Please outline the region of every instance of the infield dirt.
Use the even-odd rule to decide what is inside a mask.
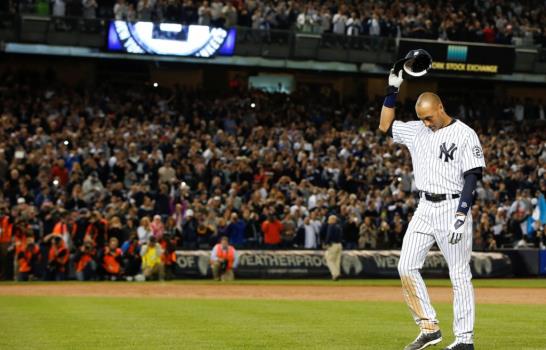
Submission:
[[[202,284],[146,283],[114,282],[110,283],[17,284],[0,286],[0,295],[31,296],[78,296],[154,298],[207,299],[257,299],[302,300],[364,301],[376,301],[403,302],[401,291],[400,287],[374,286],[344,286],[258,285]],[[545,289],[529,288],[482,288],[475,289],[477,303],[484,304],[546,304],[546,293]],[[452,302],[452,292],[450,288],[442,287],[430,287],[429,292],[433,302]]]

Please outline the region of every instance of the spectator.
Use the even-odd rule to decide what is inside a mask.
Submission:
[[[145,280],[160,279],[158,280],[163,281],[165,272],[164,268],[164,264],[162,258],[163,254],[163,250],[156,240],[155,236],[150,236],[148,242],[142,246],[141,250],[142,264],[142,270]]]
[[[104,188],[98,177],[98,173],[94,171],[95,172],[91,172],[87,179],[84,181],[82,186],[83,198],[86,202],[93,202],[99,199],[103,192]]]
[[[290,248],[294,246],[295,243],[297,225],[297,221],[292,214],[286,213],[282,222],[281,223],[282,227],[281,236],[282,246],[285,248]]]
[[[214,246],[211,252],[211,266],[213,278],[218,281],[230,281],[234,280],[234,269],[236,269],[238,265],[238,254],[233,246],[229,245],[228,236],[223,236],[218,244]]]
[[[230,222],[227,227],[226,232],[227,235],[231,244],[236,247],[240,247],[244,246],[245,242],[245,235],[246,225],[244,221],[240,219],[237,213],[232,213],[230,218]]]
[[[223,27],[224,23],[225,23],[225,19],[222,11],[224,7],[224,4],[219,0],[212,0],[211,4],[210,5],[210,25],[214,27]]]
[[[198,222],[194,215],[194,211],[192,209],[188,209],[185,214],[185,222],[182,229],[182,237],[183,245],[184,249],[196,249],[198,244],[198,238],[197,234]]]
[[[161,183],[165,183],[169,184],[173,182],[173,180],[176,180],[176,172],[171,163],[171,162],[168,161],[162,166],[158,169],[159,180]]]
[[[198,24],[201,25],[207,26],[211,25],[211,9],[210,9],[208,1],[204,0],[198,10]]]
[[[341,228],[337,223],[337,218],[335,215],[331,215],[328,217],[326,233],[325,244],[327,248],[325,253],[325,257],[328,268],[332,276],[332,280],[336,281],[339,280],[341,272],[340,271],[341,265],[342,243],[342,232]]]
[[[126,20],[129,21],[133,22],[137,20],[137,12],[133,4],[131,3],[127,5],[127,11]]]
[[[137,18],[142,21],[151,21],[152,19],[152,15],[154,7],[154,1],[152,0],[139,0],[137,4]]]
[[[343,233],[344,249],[356,249],[358,245],[359,233],[359,221],[357,216],[354,215],[349,217],[349,219],[344,225],[343,229]]]
[[[297,229],[302,231],[303,239],[303,247],[306,249],[317,249],[318,245],[318,233],[319,228],[313,223],[310,216],[307,216],[303,221],[302,225]]]
[[[224,24],[225,28],[229,28],[233,27],[237,25],[238,18],[237,9],[236,9],[231,1],[228,1],[224,6],[222,10],[222,14],[225,19],[225,23]]]
[[[362,26],[361,21],[359,17],[356,12],[352,12],[350,17],[347,19],[346,24],[346,34],[349,36],[356,36],[360,35]]]
[[[138,238],[141,245],[147,243],[150,237],[153,236],[153,233],[150,221],[148,217],[143,217],[140,221],[140,225],[137,229]]]
[[[160,215],[154,215],[153,220],[150,225],[151,231],[152,231],[152,235],[159,241],[161,240],[165,231],[165,227],[164,226]]]
[[[127,236],[123,225],[119,217],[115,216],[110,219],[110,221],[108,227],[107,226],[108,232],[107,239],[109,240],[112,238],[116,238],[119,242],[123,242],[126,240]]]
[[[263,241],[263,237],[259,221],[256,213],[245,210],[243,213],[243,219],[246,223],[245,228],[245,240],[247,248],[256,248],[261,247]]]
[[[83,11],[82,14],[83,18],[88,19],[95,19],[96,17],[96,10],[98,6],[96,0],[82,0]]]
[[[378,44],[379,42],[378,37],[381,36],[381,25],[380,20],[377,14],[375,12],[369,20],[368,18],[368,21],[366,25],[368,30],[368,34],[371,38],[371,45],[373,49],[377,49]]]
[[[348,19],[346,15],[345,14],[344,5],[341,5],[337,13],[333,16],[332,22],[333,26],[333,32],[334,34],[343,35],[346,33],[346,26]]]
[[[69,178],[68,170],[66,169],[64,160],[63,159],[59,159],[53,167],[51,173],[52,181],[59,181],[54,183],[58,184],[56,185],[66,186],[67,183]]]
[[[66,5],[65,0],[53,0],[53,16],[58,17],[64,17],[66,14]]]
[[[270,214],[266,220],[262,224],[261,228],[264,235],[264,246],[267,248],[278,248],[281,241],[281,232],[283,229],[282,223],[273,215]]]
[[[360,226],[359,231],[359,239],[358,241],[359,249],[376,249],[377,245],[377,230],[374,224],[371,216],[366,216],[363,222]]]
[[[114,16],[116,20],[127,20],[128,15],[129,13],[129,9],[127,4],[125,0],[117,0],[113,8],[113,10]]]
[[[136,234],[132,233],[128,240],[124,242],[121,248],[123,253],[122,261],[125,274],[127,281],[133,281],[136,275],[138,275],[142,264],[140,253],[140,247],[139,240]]]

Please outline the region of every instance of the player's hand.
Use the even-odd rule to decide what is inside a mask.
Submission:
[[[389,87],[393,86],[397,90],[399,89],[403,81],[402,74],[403,74],[403,70],[401,70],[397,73],[399,74],[395,74],[394,69],[391,69],[390,72],[388,80]]]
[[[461,214],[457,214],[453,223],[450,229],[449,235],[448,239],[450,244],[457,244],[461,239],[464,232],[464,228],[465,224],[466,216]]]

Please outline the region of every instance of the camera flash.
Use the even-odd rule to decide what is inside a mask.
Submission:
[[[154,82],[153,85],[153,87],[156,87],[154,88],[158,87],[158,83],[156,82]]]
[[[251,103],[250,106],[251,108],[255,108],[256,106],[256,104],[255,103]]]
[[[64,144],[66,147],[69,143],[69,141],[67,140],[66,141],[65,139]]]

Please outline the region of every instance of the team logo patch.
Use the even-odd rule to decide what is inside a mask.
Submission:
[[[456,145],[453,142],[451,145],[448,150],[445,142],[441,145],[440,146],[440,154],[439,158],[442,159],[442,157],[444,157],[444,161],[447,162],[450,160],[454,160],[454,153],[457,149]]]
[[[467,208],[468,206],[467,202],[462,202],[461,207],[463,208]]]
[[[477,145],[473,147],[472,151],[473,155],[477,158],[483,158],[483,152],[479,145],[478,147]]]

